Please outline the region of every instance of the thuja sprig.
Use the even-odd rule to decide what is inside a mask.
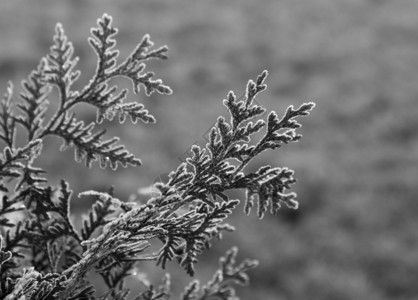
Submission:
[[[239,200],[229,199],[226,192],[233,189],[246,189],[259,198],[259,216],[262,217],[268,204],[272,206],[272,212],[276,213],[282,201],[291,208],[295,208],[294,202],[295,193],[285,193],[293,181],[293,172],[285,168],[261,167],[258,171],[245,174],[244,169],[250,160],[265,150],[278,148],[282,145],[299,140],[300,136],[293,131],[300,126],[293,118],[307,115],[314,106],[313,102],[303,105],[297,109],[289,108],[280,120],[274,112],[269,114],[267,121],[259,120],[252,124],[250,120],[263,114],[265,108],[253,103],[254,97],[265,88],[264,81],[268,73],[264,72],[258,77],[256,82],[250,81],[247,87],[247,99],[238,103],[231,92],[224,103],[232,115],[229,123],[223,118],[219,118],[211,133],[206,149],[196,146],[192,148],[193,155],[175,171],[169,174],[169,182],[155,184],[161,194],[151,199],[144,205],[130,207],[126,212],[104,225],[103,234],[82,243],[87,249],[82,260],[65,272],[70,276],[69,285],[66,293],[71,293],[71,289],[77,287],[77,278],[82,278],[85,273],[96,264],[102,264],[102,258],[106,257],[108,265],[103,267],[105,270],[115,265],[135,261],[154,260],[164,268],[169,261],[176,259],[189,275],[193,275],[198,255],[210,247],[210,243],[213,238],[220,237],[224,230],[230,231],[234,228],[224,222],[238,204]],[[266,126],[266,133],[259,141],[250,146],[251,136]],[[161,241],[162,245],[159,251],[150,251],[153,241]],[[122,202],[108,195],[100,193],[100,197],[110,197],[115,204]],[[252,199],[248,199],[245,210],[249,212]],[[81,195],[97,195],[97,192],[86,192]],[[234,165],[231,160],[239,162]]]
[[[112,120],[118,114],[120,122],[124,122],[128,115],[134,124],[139,120],[146,123],[155,122],[155,118],[144,108],[143,104],[135,102],[125,102],[129,90],[124,89],[116,94],[118,86],[109,84],[110,80],[116,77],[125,77],[131,80],[134,92],[138,93],[143,86],[147,96],[155,92],[162,94],[171,94],[171,89],[162,83],[161,79],[154,79],[153,72],[145,72],[146,62],[151,59],[167,59],[167,47],[161,47],[155,50],[151,49],[153,45],[149,35],[145,35],[142,40],[130,55],[120,63],[116,62],[120,51],[114,49],[116,43],[115,36],[118,30],[112,26],[112,18],[105,13],[98,21],[98,28],[92,28],[92,37],[88,39],[98,58],[98,66],[94,75],[87,85],[80,91],[73,89],[74,83],[78,80],[80,73],[76,68],[78,58],[74,56],[74,49],[72,43],[68,41],[61,24],[56,25],[54,43],[46,57],[42,58],[36,70],[31,73],[28,79],[22,82],[24,91],[21,95],[21,101],[17,105],[21,113],[16,115],[13,111],[12,85],[10,84],[0,106],[0,137],[10,148],[14,148],[14,138],[16,130],[16,124],[20,124],[27,132],[28,142],[44,138],[49,135],[54,135],[60,137],[64,140],[63,150],[70,146],[75,148],[75,161],[85,160],[86,165],[90,167],[93,161],[100,160],[100,166],[104,168],[109,165],[115,170],[119,164],[123,166],[131,165],[136,166],[141,164],[140,160],[119,144],[119,138],[104,139],[105,130],[95,131],[95,123],[86,124],[78,120],[72,110],[77,104],[84,103],[97,107],[97,122],[101,122],[105,119]],[[47,123],[44,115],[49,108],[48,96],[54,86],[59,92],[59,108]]]
[[[269,204],[273,213],[277,213],[281,203],[285,203],[289,208],[297,208],[296,194],[286,192],[295,181],[293,177],[293,172],[287,168],[264,166],[255,172],[245,174],[244,170],[250,161],[264,151],[270,149],[276,149],[291,142],[297,142],[302,136],[294,131],[301,126],[294,118],[308,115],[315,105],[311,102],[303,104],[297,110],[290,106],[286,111],[285,115],[280,119],[274,111],[267,116],[267,122],[262,119],[254,120],[265,112],[265,108],[253,103],[254,98],[262,91],[266,89],[264,82],[268,72],[264,71],[255,82],[250,80],[247,86],[245,100],[238,101],[234,93],[230,92],[224,104],[228,109],[231,117],[229,122],[220,116],[217,122],[210,132],[209,141],[205,149],[196,145],[192,147],[192,156],[169,175],[170,179],[166,184],[162,183],[155,184],[161,194],[155,201],[171,205],[175,208],[195,200],[204,202],[211,206],[216,199],[228,200],[225,192],[232,189],[247,189],[247,199],[244,211],[249,214],[254,199],[258,197],[259,210],[258,214],[261,219]],[[268,125],[263,137],[257,142],[251,144],[251,139],[254,134],[259,132]],[[173,198],[183,200],[173,202]]]
[[[146,123],[155,121],[154,117],[144,108],[143,104],[134,102],[124,103],[128,93],[128,89],[124,89],[116,95],[117,85],[109,86],[108,81],[115,77],[121,76],[129,78],[134,86],[134,92],[138,93],[142,85],[144,87],[147,95],[156,92],[163,94],[171,94],[171,89],[163,84],[161,80],[152,80],[153,72],[144,73],[145,61],[152,58],[166,59],[166,46],[150,52],[149,48],[153,45],[147,34],[131,55],[126,58],[122,63],[118,64],[116,60],[120,52],[115,49],[116,41],[114,37],[117,33],[117,29],[113,27],[111,17],[105,14],[98,22],[98,28],[93,28],[91,32],[93,37],[89,38],[89,43],[97,54],[98,62],[96,71],[89,83],[81,92],[72,92],[69,88],[78,77],[78,72],[72,72],[76,60],[71,58],[73,50],[71,43],[68,43],[61,26],[57,25],[55,38],[56,44],[50,51],[57,53],[48,57],[53,66],[59,64],[64,58],[66,67],[61,69],[54,67],[48,69],[48,74],[52,74],[62,80],[55,80],[51,82],[57,84],[60,91],[62,108],[52,119],[43,135],[50,134],[57,135],[63,138],[65,142],[64,148],[68,145],[74,145],[77,162],[85,157],[86,165],[90,166],[92,161],[99,159],[101,167],[105,168],[108,163],[114,170],[120,163],[123,167],[129,164],[135,166],[140,164],[140,160],[128,152],[123,146],[118,144],[119,138],[103,140],[105,130],[92,133],[95,123],[86,125],[81,121],[76,120],[74,115],[67,113],[70,108],[79,103],[86,103],[97,107],[97,122],[102,122],[105,118],[111,120],[118,114],[120,122],[124,122],[128,114],[134,123],[140,120]],[[61,57],[57,64],[55,57]],[[161,55],[153,55],[154,52]]]

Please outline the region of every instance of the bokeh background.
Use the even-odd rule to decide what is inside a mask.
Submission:
[[[141,187],[147,187],[176,167],[192,143],[204,144],[204,135],[220,114],[227,115],[221,101],[230,89],[241,95],[248,79],[254,78],[264,69],[269,70],[268,89],[257,100],[269,110],[281,112],[290,104],[297,106],[306,101],[314,101],[318,104],[312,115],[302,120],[304,137],[300,142],[262,156],[251,168],[265,163],[293,168],[299,181],[294,188],[300,199],[300,210],[293,211],[283,208],[278,216],[267,216],[261,221],[237,211],[230,223],[238,227],[236,232],[215,243],[213,251],[202,256],[197,277],[207,280],[216,268],[218,256],[233,244],[240,247],[240,258],[248,257],[260,260],[260,266],[251,273],[251,286],[238,290],[242,299],[330,300],[361,299],[418,299],[418,0],[382,0],[209,0],[201,1],[179,0],[118,1],[102,0],[57,1],[26,0],[1,0],[0,5],[0,91],[5,92],[7,81],[12,80],[17,87],[48,51],[57,21],[62,23],[80,58],[81,86],[87,82],[94,70],[96,59],[86,40],[90,29],[105,11],[113,16],[115,26],[119,28],[118,46],[123,56],[128,54],[145,33],[149,33],[157,45],[167,44],[170,48],[170,60],[153,62],[148,66],[174,90],[173,96],[130,96],[143,102],[159,121],[154,125],[119,126],[117,122],[106,124],[111,135],[119,135],[130,150],[142,159],[144,166],[113,171],[90,169],[74,162],[72,151],[58,152],[61,140],[49,139],[39,164],[48,170],[52,183],[58,183],[59,177],[68,179],[75,193],[90,189],[105,190],[114,183],[118,198],[127,199]],[[173,265],[175,292],[180,293],[181,285],[191,279]],[[79,213],[87,209],[91,201],[74,198],[75,220],[80,220]],[[84,107],[79,113],[85,121],[95,120],[94,109]],[[143,265],[140,269],[153,271],[153,265]]]

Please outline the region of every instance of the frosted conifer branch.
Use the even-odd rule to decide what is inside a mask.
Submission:
[[[239,200],[230,200],[226,192],[232,189],[247,189],[251,195],[245,207],[246,213],[251,209],[252,197],[257,197],[259,208],[258,214],[261,219],[270,204],[272,213],[276,213],[282,202],[295,209],[294,193],[284,193],[294,181],[293,171],[283,168],[264,166],[254,173],[244,174],[243,169],[251,159],[266,149],[276,149],[276,145],[267,143],[280,130],[295,127],[294,117],[307,115],[314,105],[310,103],[302,106],[298,109],[288,109],[282,120],[270,120],[263,122],[248,123],[250,119],[262,115],[265,109],[256,104],[251,104],[255,96],[265,88],[264,82],[267,72],[263,72],[254,84],[250,82],[247,87],[247,96],[253,99],[238,103],[231,92],[225,103],[231,114],[231,122],[220,117],[211,132],[210,139],[205,150],[195,145],[192,149],[192,155],[174,171],[169,176],[168,182],[155,184],[161,195],[151,199],[146,205],[135,207],[105,225],[103,234],[84,243],[89,249],[84,253],[87,259],[72,267],[71,274],[76,277],[92,264],[98,263],[103,255],[113,257],[113,261],[154,260],[164,268],[169,261],[176,259],[189,275],[193,275],[197,257],[201,252],[210,247],[210,242],[213,238],[218,237],[223,230],[232,230],[230,226],[223,222],[238,204]],[[147,253],[148,245],[142,241],[160,240],[164,243],[158,252]],[[267,129],[263,138],[254,145],[249,145],[250,136],[264,128],[267,123]],[[246,276],[239,276],[241,284],[246,282]],[[229,160],[236,160],[238,164],[232,164]],[[120,253],[113,249],[125,249]],[[126,249],[137,249],[131,253]],[[232,259],[234,251],[228,256]],[[244,154],[241,149],[247,149]],[[296,138],[287,142],[296,141]],[[237,151],[241,151],[238,157]],[[225,295],[229,293],[227,288]]]
[[[235,229],[226,221],[241,201],[230,198],[229,190],[244,189],[247,195],[244,210],[248,215],[256,201],[258,217],[262,218],[268,210],[275,215],[282,204],[297,209],[296,194],[290,191],[295,180],[293,171],[285,167],[263,166],[254,172],[247,172],[246,167],[256,157],[266,150],[274,150],[300,139],[298,117],[308,115],[315,105],[310,102],[295,108],[290,106],[282,117],[272,111],[264,118],[265,109],[254,100],[266,87],[266,70],[247,84],[244,100],[238,99],[232,91],[223,102],[229,113],[229,118],[219,117],[210,132],[208,142],[204,148],[196,145],[191,148],[191,155],[170,174],[168,181],[155,184],[160,194],[141,204],[117,199],[111,189],[107,192],[89,191],[79,194],[84,197],[94,197],[96,201],[84,219],[80,234],[72,222],[70,205],[72,190],[64,179],[58,187],[50,186],[44,175],[45,171],[35,166],[35,160],[41,153],[43,139],[52,134],[65,140],[61,150],[74,147],[76,161],[84,161],[89,168],[93,161],[99,161],[100,167],[139,166],[141,161],[119,144],[119,137],[105,138],[105,130],[97,130],[94,122],[86,124],[76,118],[72,108],[79,104],[90,104],[97,109],[97,123],[117,117],[122,124],[129,117],[133,123],[140,121],[147,123],[156,120],[141,103],[125,102],[129,92],[110,83],[111,79],[120,76],[128,78],[133,83],[133,93],[139,93],[142,87],[147,95],[154,93],[170,94],[171,90],[144,68],[150,59],[167,59],[167,47],[154,48],[150,36],[146,34],[128,57],[118,62],[119,52],[116,48],[117,29],[113,27],[111,17],[106,14],[97,21],[98,27],[92,29],[89,41],[98,58],[96,72],[82,90],[74,90],[74,84],[81,74],[75,69],[79,58],[73,57],[74,48],[65,35],[62,26],[58,23],[50,52],[22,84],[24,90],[14,111],[11,83],[0,103],[0,139],[5,145],[0,161],[0,231],[0,299],[113,299],[126,300],[131,291],[124,285],[128,277],[135,276],[145,287],[134,299],[141,300],[171,300],[170,277],[165,275],[162,284],[156,287],[136,272],[139,262],[153,261],[164,269],[172,261],[176,261],[192,277],[200,254],[210,248],[214,240],[221,239],[224,233]],[[248,285],[248,271],[257,265],[257,261],[245,260],[236,266],[237,248],[232,248],[220,261],[220,268],[206,285],[194,279],[179,297],[183,300],[236,299],[234,285]],[[100,274],[109,291],[101,296],[94,295],[94,289],[86,275],[91,269]],[[17,124],[27,133],[27,144],[21,147],[14,145]],[[49,101],[57,100],[59,105],[52,117],[46,120]],[[27,217],[21,220],[10,219],[7,214],[24,211]],[[58,89],[60,99],[48,99],[52,88]],[[31,268],[23,268],[25,262],[30,262]],[[253,138],[263,133],[257,141]]]
[[[139,91],[139,82],[145,86],[148,94],[153,91],[168,94],[172,91],[158,80],[154,82],[148,73],[141,75],[141,71],[137,70],[134,77],[132,66],[140,64],[145,69],[145,61],[152,58],[166,58],[167,47],[163,47],[156,50],[150,50],[152,43],[147,35],[135,50],[125,61],[118,65],[117,60],[120,51],[115,50],[117,29],[113,27],[111,17],[105,14],[98,21],[98,28],[92,28],[92,37],[88,40],[98,56],[97,68],[93,77],[82,91],[73,91],[72,86],[79,76],[79,71],[74,71],[79,58],[73,58],[74,49],[65,34],[61,24],[57,24],[54,43],[46,59],[42,59],[36,71],[32,73],[28,81],[22,82],[26,91],[22,96],[22,102],[18,107],[25,113],[14,118],[28,130],[28,139],[43,138],[48,135],[55,135],[63,138],[65,142],[64,149],[68,146],[75,146],[75,161],[80,161],[84,158],[88,168],[94,160],[100,160],[100,166],[104,168],[108,165],[115,169],[118,164],[124,166],[131,165],[136,166],[140,165],[140,160],[127,151],[122,145],[118,144],[118,139],[103,139],[104,131],[93,133],[94,124],[84,125],[83,121],[78,121],[71,111],[72,107],[80,103],[91,104],[97,108],[97,122],[101,122],[105,119],[112,120],[117,114],[122,124],[128,115],[134,124],[139,120],[145,123],[154,123],[155,119],[142,104],[134,102],[124,103],[128,93],[125,89],[117,93],[117,86],[109,86],[108,81],[117,76],[123,76],[138,81],[134,91]],[[50,104],[46,98],[50,92],[52,86],[57,86],[60,97],[60,106],[58,110],[45,126],[43,123],[45,114]],[[143,82],[142,77],[149,78]]]
[[[297,109],[289,107],[284,115],[280,120],[275,112],[271,112],[266,121],[258,118],[265,112],[265,108],[253,103],[254,98],[262,91],[266,89],[265,80],[268,72],[263,71],[254,83],[251,79],[247,85],[246,100],[238,101],[234,93],[230,91],[224,103],[230,114],[230,122],[226,121],[223,117],[219,117],[216,124],[211,130],[208,143],[204,149],[196,145],[192,147],[192,155],[186,161],[190,167],[189,171],[183,163],[176,171],[170,174],[170,180],[165,184],[160,183],[156,185],[162,195],[156,200],[164,203],[175,195],[180,200],[172,205],[177,208],[184,204],[197,200],[213,206],[210,201],[215,201],[219,198],[225,202],[228,198],[225,192],[232,189],[247,189],[247,199],[244,212],[249,213],[254,201],[257,200],[259,206],[258,215],[261,219],[270,205],[272,213],[277,213],[281,203],[285,203],[289,208],[297,208],[296,194],[286,192],[295,181],[292,171],[286,168],[281,168],[266,166],[260,168],[257,172],[246,174],[242,172],[251,160],[267,149],[276,149],[285,144],[298,141],[301,136],[294,131],[301,126],[294,118],[308,115],[315,105],[311,102],[304,104]],[[266,131],[263,137],[257,142],[251,144],[251,137],[267,126]],[[212,196],[213,200],[209,200],[208,196]]]

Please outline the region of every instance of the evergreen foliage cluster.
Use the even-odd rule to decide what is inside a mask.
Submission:
[[[292,209],[297,209],[296,193],[290,192],[291,185],[295,183],[292,170],[284,167],[263,166],[254,172],[246,172],[245,168],[254,158],[266,150],[279,148],[302,137],[295,131],[301,127],[296,118],[308,115],[315,105],[310,102],[296,108],[290,106],[281,118],[273,111],[263,120],[265,109],[254,101],[255,97],[265,89],[266,70],[248,83],[244,100],[239,100],[232,91],[223,102],[230,114],[229,120],[220,116],[211,131],[206,147],[193,146],[191,156],[169,175],[169,181],[154,184],[158,193],[142,204],[117,200],[111,188],[108,192],[90,191],[80,193],[79,197],[93,197],[97,200],[92,206],[79,231],[73,223],[70,206],[73,196],[68,182],[63,179],[58,187],[50,186],[45,176],[46,171],[36,166],[36,158],[42,154],[43,139],[51,135],[60,137],[64,141],[61,149],[74,148],[76,162],[83,161],[88,168],[97,160],[100,167],[139,166],[142,162],[119,143],[119,138],[105,138],[105,130],[96,130],[96,124],[117,117],[122,124],[128,116],[132,122],[156,122],[143,104],[126,101],[128,91],[110,83],[111,79],[122,76],[131,80],[134,94],[143,89],[148,96],[154,93],[169,94],[173,91],[152,73],[144,70],[149,59],[167,59],[167,47],[154,48],[147,34],[127,58],[119,62],[119,51],[115,49],[117,29],[113,27],[111,17],[105,14],[98,21],[98,27],[91,30],[90,44],[98,57],[96,73],[82,90],[74,90],[74,84],[81,74],[76,68],[78,60],[73,54],[74,50],[64,33],[62,26],[58,24],[50,52],[22,84],[24,90],[16,102],[13,98],[13,84],[9,84],[0,105],[0,138],[4,145],[3,153],[0,157],[0,189],[2,195],[0,209],[0,299],[131,299],[144,300],[171,299],[170,276],[166,274],[160,287],[143,280],[144,289],[139,295],[133,295],[125,285],[125,280],[135,272],[137,264],[142,261],[154,261],[164,269],[170,261],[177,261],[187,274],[193,277],[199,254],[211,247],[212,240],[221,238],[224,233],[233,231],[234,227],[225,222],[240,202],[229,198],[228,191],[240,189],[246,190],[245,213],[250,214],[253,204],[257,204],[257,214],[261,219],[268,210],[275,215],[283,204]],[[251,259],[236,264],[237,248],[232,248],[220,260],[220,268],[206,285],[194,279],[179,297],[183,300],[212,299],[237,299],[233,285],[248,285],[248,271],[258,264]],[[82,103],[94,106],[97,111],[97,120],[87,125],[76,118],[73,108]],[[96,295],[94,286],[86,277],[89,271],[100,275],[109,290],[104,295]],[[47,119],[51,90],[58,89],[58,109]],[[17,131],[26,133],[24,146],[17,145]],[[254,142],[256,133],[264,135]],[[26,218],[15,218],[19,214]]]

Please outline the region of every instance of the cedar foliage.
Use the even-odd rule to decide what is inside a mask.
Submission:
[[[308,115],[315,105],[307,102],[298,108],[290,106],[281,118],[273,111],[263,120],[265,109],[253,100],[266,88],[267,71],[262,72],[255,81],[249,80],[244,100],[238,99],[231,91],[223,102],[230,115],[229,120],[220,116],[210,132],[209,140],[205,147],[193,146],[191,155],[170,174],[167,182],[154,184],[158,192],[143,204],[132,203],[116,199],[111,189],[107,192],[89,191],[81,193],[78,197],[90,196],[96,198],[78,233],[72,221],[70,205],[73,195],[68,182],[63,179],[58,187],[50,186],[45,176],[46,171],[36,166],[36,158],[42,154],[43,139],[51,134],[63,139],[61,150],[73,147],[76,162],[84,162],[88,168],[97,160],[101,168],[113,168],[141,165],[141,161],[120,144],[118,137],[105,139],[105,130],[96,130],[96,124],[117,117],[122,124],[128,117],[134,122],[152,123],[156,120],[141,103],[127,101],[128,89],[118,92],[118,87],[108,82],[115,77],[126,77],[131,81],[133,93],[139,93],[142,88],[148,96],[153,93],[168,94],[172,92],[153,72],[144,70],[149,59],[166,59],[168,50],[165,46],[154,49],[150,37],[146,34],[127,58],[120,60],[115,38],[118,30],[112,26],[112,17],[105,14],[91,31],[88,41],[97,55],[97,67],[94,75],[82,90],[74,90],[74,84],[81,74],[76,68],[78,59],[60,24],[56,26],[55,34],[50,51],[22,84],[23,90],[18,100],[13,99],[13,86],[10,82],[0,104],[0,138],[4,145],[3,153],[0,157],[0,190],[2,195],[0,209],[0,299],[130,299],[145,300],[172,299],[169,273],[163,279],[161,285],[155,286],[144,281],[144,291],[134,296],[125,286],[125,279],[133,274],[138,262],[151,260],[164,269],[171,261],[177,261],[187,274],[193,277],[199,254],[211,247],[211,241],[234,229],[226,220],[240,202],[230,198],[227,191],[241,189],[246,191],[244,210],[248,215],[256,202],[258,215],[261,219],[268,210],[275,215],[283,204],[292,209],[297,209],[296,193],[290,192],[291,185],[295,183],[292,170],[284,167],[263,166],[254,172],[246,172],[245,168],[253,158],[268,149],[276,149],[302,138],[296,131],[301,125],[296,118]],[[183,300],[212,299],[236,299],[234,284],[248,285],[247,271],[256,266],[258,261],[248,260],[236,264],[237,248],[232,248],[220,260],[220,266],[210,281],[204,284],[194,279],[179,297]],[[86,124],[75,116],[73,108],[80,104],[95,106],[97,113],[96,123]],[[104,295],[98,295],[86,276],[88,272],[95,272],[101,276],[108,289]],[[58,90],[59,107],[50,118],[46,118],[51,92],[54,88]],[[16,134],[18,128],[26,133],[25,146],[16,146]],[[263,136],[257,141],[252,140],[254,134],[263,132]],[[16,220],[11,213],[23,214],[26,218]]]

